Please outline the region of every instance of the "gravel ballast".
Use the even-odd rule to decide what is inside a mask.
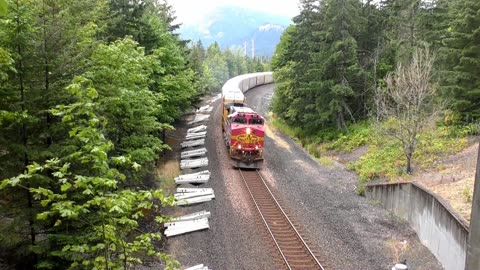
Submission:
[[[261,172],[282,204],[297,222],[301,225],[301,229],[328,263],[329,269],[390,269],[395,262],[406,259],[410,269],[442,269],[436,259],[419,241],[414,231],[403,221],[399,220],[379,206],[356,194],[354,190],[358,180],[356,175],[337,163],[331,166],[323,166],[309,156],[302,148],[289,138],[268,125],[267,129],[265,163]],[[204,210],[211,212],[210,229],[171,238],[167,241],[168,251],[186,267],[202,263],[212,269],[276,269],[273,259],[274,250],[259,219],[238,173],[233,167],[222,138],[220,123],[221,113],[220,102],[216,100],[208,126],[206,145],[208,152],[209,164],[208,168],[212,174],[209,183],[200,186],[214,188],[216,199],[210,202],[184,208],[176,207],[174,212],[176,216]],[[246,94],[248,105],[266,117],[274,85],[267,85],[253,89]],[[406,251],[402,251],[401,241],[406,241]]]

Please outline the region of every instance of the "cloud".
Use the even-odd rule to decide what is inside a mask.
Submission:
[[[291,17],[293,17],[299,13],[298,4],[298,0],[242,0],[210,0],[206,1],[192,0],[172,0],[168,2],[173,6],[177,18],[176,22],[188,25],[197,24],[203,20],[216,9],[223,6],[235,6],[264,11],[269,13]]]

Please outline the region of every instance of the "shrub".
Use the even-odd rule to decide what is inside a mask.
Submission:
[[[465,202],[470,203],[472,202],[473,194],[473,190],[470,188],[465,188],[462,193],[463,196],[465,200]]]
[[[439,160],[442,155],[446,155],[453,154],[458,152],[467,146],[467,142],[466,138],[458,138],[450,136],[448,130],[442,127],[430,130],[420,135],[417,150],[414,154],[414,161],[420,168],[424,168],[432,165],[434,162]]]
[[[334,150],[339,151],[350,152],[359,147],[365,145],[370,141],[373,135],[371,125],[367,122],[362,122],[349,126],[349,133],[340,134],[332,143],[327,143],[326,148],[329,150]]]
[[[398,142],[385,142],[385,144],[373,145],[370,146],[366,154],[357,161],[348,165],[348,168],[355,170],[358,173],[361,183],[366,183],[372,180],[382,178],[391,179],[404,173],[403,169],[406,163],[401,147]]]

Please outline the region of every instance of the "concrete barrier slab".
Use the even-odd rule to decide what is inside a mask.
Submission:
[[[208,158],[199,158],[197,159],[191,159],[181,160],[180,164],[180,168],[182,169],[191,168],[197,168],[204,167],[208,166]]]
[[[207,126],[205,125],[199,125],[201,126],[194,127],[187,130],[187,133],[193,133],[202,132],[207,130]]]
[[[193,147],[197,146],[201,146],[205,144],[205,139],[200,139],[196,140],[188,141],[183,142],[180,144],[182,148]]]

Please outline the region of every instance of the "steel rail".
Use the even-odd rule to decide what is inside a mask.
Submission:
[[[307,251],[313,262],[318,266],[320,270],[325,270],[325,269],[318,260],[293,224],[293,223],[287,215],[275,197],[266,183],[264,179],[258,171],[259,170],[255,170],[256,174],[258,177],[259,181],[265,188],[273,202],[275,207],[281,212],[281,217],[285,219],[288,223],[289,227],[294,231],[296,237]],[[255,205],[266,227],[286,265],[289,269],[293,269],[288,259],[277,240],[268,223],[251,189],[243,173],[241,169],[239,169],[240,174]]]

